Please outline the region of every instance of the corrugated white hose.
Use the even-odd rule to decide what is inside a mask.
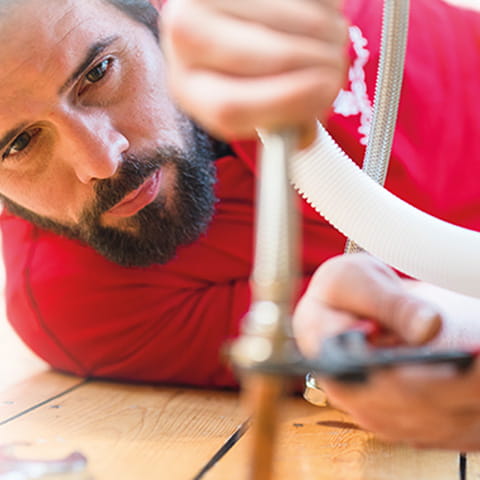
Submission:
[[[292,161],[291,178],[297,190],[312,206],[343,234],[351,238],[361,247],[395,268],[413,277],[464,294],[480,298],[480,233],[450,224],[420,211],[387,191],[364,173],[359,168],[339,147],[326,131],[320,125],[317,141],[308,150],[296,155]]]
[[[291,171],[291,181],[302,196],[323,216],[344,235],[350,238],[362,248],[381,259],[386,263],[410,276],[464,294],[480,298],[480,233],[450,224],[422,212],[391,194],[359,169],[357,165],[344,153],[321,125],[319,125],[318,138],[310,148],[297,154],[292,160]],[[268,149],[268,138],[264,138],[264,147]]]

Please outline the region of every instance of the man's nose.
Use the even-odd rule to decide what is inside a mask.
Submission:
[[[85,114],[73,113],[69,115],[63,115],[57,126],[59,130],[60,140],[62,146],[61,157],[72,169],[79,180],[86,184],[93,180],[113,177],[122,161],[122,154],[128,150],[129,146],[128,139],[113,126],[109,118],[100,112],[96,112]]]

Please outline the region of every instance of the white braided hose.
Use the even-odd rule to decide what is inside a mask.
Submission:
[[[417,209],[390,193],[365,174],[340,148],[323,127],[319,125],[317,140],[310,148],[296,154],[293,158],[291,168],[291,180],[296,190],[323,216],[337,229],[346,236],[352,239],[361,247],[393,267],[410,276],[464,294],[480,298],[480,233],[444,222]]]

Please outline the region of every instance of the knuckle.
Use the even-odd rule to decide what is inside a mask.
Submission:
[[[161,23],[162,37],[164,42],[166,41],[178,51],[185,53],[185,49],[192,49],[197,53],[206,49],[212,44],[208,34],[204,30],[200,29],[194,19],[199,13],[195,14],[192,12],[200,10],[195,2],[190,2],[189,9],[192,15],[184,15],[185,6],[180,2],[167,2],[165,6],[162,10]]]
[[[412,332],[416,331],[418,318],[417,314],[420,309],[424,308],[424,303],[417,298],[407,293],[393,291],[379,297],[378,300],[378,307],[381,317],[388,320],[391,326],[408,336],[408,332]]]
[[[279,55],[274,60],[275,64],[274,66],[277,71],[288,71],[292,69],[308,67],[312,61],[309,57],[310,53],[307,47],[304,49],[303,41],[298,44],[290,43],[285,43],[284,48],[278,51]]]
[[[356,255],[347,255],[334,257],[325,261],[322,265],[316,272],[314,276],[314,282],[316,291],[320,294],[323,299],[334,299],[338,293],[338,287],[344,285],[347,278],[362,278],[369,274],[365,272],[365,263],[366,259],[362,258],[357,258]]]
[[[208,128],[211,132],[221,136],[222,138],[227,139],[244,136],[248,129],[247,123],[241,121],[244,116],[244,111],[241,105],[234,101],[218,98],[209,103]]]
[[[364,254],[354,254],[352,255],[338,256],[329,259],[323,263],[322,268],[325,274],[335,279],[342,279],[345,275],[349,275],[363,270],[370,259]]]
[[[222,102],[218,101],[212,103],[210,107],[210,122],[215,125],[217,129],[222,131],[226,133],[233,129],[233,121],[238,115],[238,109],[235,105],[230,102]]]
[[[192,34],[191,30],[185,22],[171,17],[163,18],[162,25],[162,31],[163,43],[168,42],[169,46],[174,50],[182,50],[193,43]]]
[[[345,272],[348,268],[349,263],[350,263],[346,257],[333,257],[333,258],[326,260],[318,271],[320,275],[326,276],[333,280],[336,279],[341,278]]]
[[[349,39],[349,31],[350,25],[346,18],[342,16],[338,16],[336,22],[336,26],[338,33],[338,38],[341,45],[344,46],[348,43]]]
[[[389,319],[392,324],[403,323],[409,320],[408,311],[412,311],[412,302],[404,296],[396,294],[390,295],[381,295],[377,297],[377,310],[379,313],[380,318]]]
[[[317,2],[313,2],[308,6],[311,8],[305,8],[303,18],[303,33],[309,36],[336,42],[341,42],[345,37],[348,27],[348,23],[342,14],[337,10],[320,6]]]
[[[331,17],[324,12],[317,9],[315,11],[311,11],[309,15],[305,17],[304,23],[305,33],[312,36],[317,36],[321,35],[327,30],[331,28]]]

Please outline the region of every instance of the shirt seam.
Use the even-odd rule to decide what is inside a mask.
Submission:
[[[32,241],[29,247],[23,273],[24,287],[27,301],[35,318],[37,323],[43,331],[50,339],[63,353],[82,373],[83,376],[88,375],[87,370],[80,360],[73,355],[53,332],[47,324],[43,316],[39,305],[35,295],[31,276],[33,260],[38,246],[39,232],[37,227],[33,226],[32,237]]]

